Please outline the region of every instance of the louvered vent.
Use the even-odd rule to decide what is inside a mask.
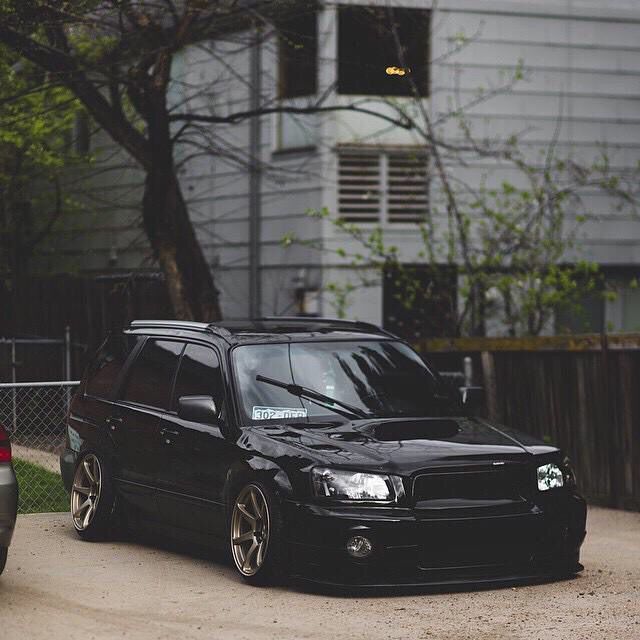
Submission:
[[[387,186],[387,221],[391,223],[421,223],[425,218],[429,204],[429,198],[426,156],[413,153],[393,153],[388,155]]]
[[[380,156],[376,154],[341,152],[339,156],[339,184],[338,201],[340,217],[347,222],[355,223],[378,222],[380,218],[381,202]]]

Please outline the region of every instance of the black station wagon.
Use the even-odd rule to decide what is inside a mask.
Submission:
[[[292,577],[341,585],[444,585],[466,583],[507,583],[565,576],[580,571],[579,552],[585,534],[586,508],[568,463],[559,449],[474,415],[478,388],[451,389],[410,345],[370,324],[324,319],[275,318],[243,322],[212,324],[169,321],[136,321],[124,332],[107,339],[88,368],[69,412],[66,448],[61,457],[63,477],[71,498],[71,517],[79,536],[92,541],[106,537],[116,524],[134,529],[148,528],[198,543],[223,544],[229,549],[239,575],[254,584]]]

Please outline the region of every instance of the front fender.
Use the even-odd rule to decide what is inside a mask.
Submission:
[[[228,470],[224,490],[224,502],[228,512],[236,494],[244,484],[254,479],[260,480],[271,486],[280,501],[290,499],[294,494],[293,487],[286,471],[274,461],[256,456],[252,456],[234,465]]]

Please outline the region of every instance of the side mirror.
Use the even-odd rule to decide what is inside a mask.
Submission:
[[[212,396],[183,396],[178,399],[178,417],[185,420],[206,424],[210,424],[214,425],[218,424],[218,410]]]
[[[466,415],[476,415],[481,410],[484,405],[485,399],[484,387],[460,387],[459,389],[461,405]]]

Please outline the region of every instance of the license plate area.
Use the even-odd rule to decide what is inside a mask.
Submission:
[[[541,523],[534,515],[524,517],[501,517],[486,519],[474,518],[455,520],[433,520],[425,521],[420,524],[420,566],[424,568],[459,567],[464,566],[518,564],[529,561],[539,548],[541,540]]]

